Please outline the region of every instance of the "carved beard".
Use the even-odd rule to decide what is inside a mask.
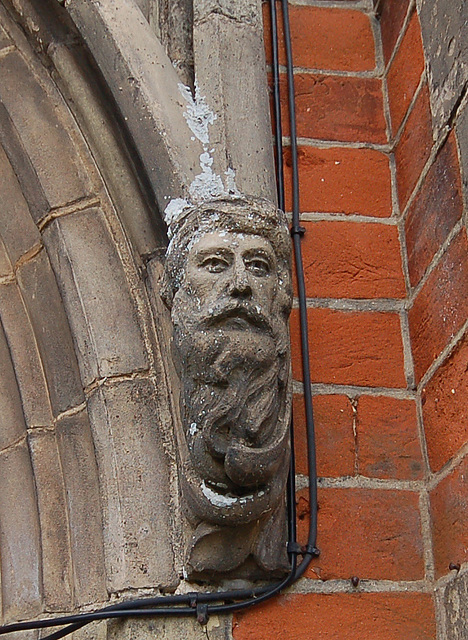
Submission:
[[[208,309],[200,305],[196,299],[180,288],[175,297],[172,312],[174,331],[174,342],[179,362],[181,382],[181,407],[182,421],[191,462],[200,479],[209,484],[207,490],[241,496],[254,489],[260,491],[267,486],[288,455],[288,431],[289,410],[285,408],[289,375],[287,324],[281,314],[271,314],[277,320],[270,320],[248,302],[225,297]]]

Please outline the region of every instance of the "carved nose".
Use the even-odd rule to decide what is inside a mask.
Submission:
[[[234,266],[234,271],[232,280],[231,291],[231,296],[239,298],[247,298],[252,295],[252,291],[249,279],[248,274],[243,263],[236,263]]]

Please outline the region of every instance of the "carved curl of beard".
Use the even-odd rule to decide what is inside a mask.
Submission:
[[[287,325],[282,314],[272,314],[275,320],[265,317],[247,301],[239,301],[226,297],[208,308],[201,307],[196,299],[181,288],[176,294],[172,310],[172,318],[174,329],[174,343],[181,381],[181,417],[191,466],[202,483],[205,495],[211,502],[209,510],[201,507],[200,517],[220,521],[213,511],[213,496],[222,495],[230,496],[226,503],[238,496],[240,505],[231,505],[233,509],[223,509],[222,520],[229,519],[228,511],[238,520],[249,521],[271,510],[282,491],[288,465],[284,464],[289,454],[288,436],[289,416],[288,390],[289,378],[289,353]],[[279,469],[283,477],[273,480]]]

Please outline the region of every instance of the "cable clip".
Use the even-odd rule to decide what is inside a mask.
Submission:
[[[196,609],[197,611],[197,620],[200,625],[206,625],[209,619],[208,606],[206,603],[197,603]]]
[[[187,594],[189,598],[189,606],[194,609],[198,607],[198,600],[199,594],[196,592],[192,592]]]
[[[289,554],[293,554],[298,555],[302,554],[302,550],[301,545],[297,542],[291,542],[291,541],[287,543],[287,553]]]
[[[305,554],[309,554],[314,557],[318,557],[320,554],[320,550],[316,547],[312,545],[305,545],[302,549],[302,553]]]
[[[302,237],[303,237],[306,231],[306,229],[305,227],[298,225],[300,226],[295,226],[291,228],[290,232],[291,236],[298,235]]]

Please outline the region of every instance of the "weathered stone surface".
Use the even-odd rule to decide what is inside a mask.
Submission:
[[[420,0],[418,7],[424,46],[428,68],[429,84],[431,92],[431,103],[435,124],[439,127],[446,123],[464,87],[468,81],[468,4],[463,0]]]
[[[40,532],[32,471],[28,449],[25,440],[21,444],[0,453],[0,512],[1,584],[3,617],[5,622],[37,616],[41,610],[41,555]]]
[[[446,614],[447,636],[448,640],[465,640],[468,626],[468,573],[466,572],[460,574],[451,582],[446,586],[443,599]]]
[[[230,20],[218,13],[212,13],[209,17],[194,26],[195,69],[199,88],[210,106],[218,116],[210,128],[210,142],[214,148],[214,171],[222,175],[229,169],[234,170],[237,188],[243,193],[259,196],[274,200],[276,196],[273,156],[271,141],[268,97],[266,79],[264,46],[261,31],[236,21]]]
[[[131,587],[168,586],[175,583],[173,563],[171,520],[172,510],[170,495],[168,460],[165,453],[165,446],[156,391],[151,381],[135,379],[101,387],[91,397],[89,403],[90,415],[101,485],[102,506],[104,517],[104,537],[109,590],[116,591]]]
[[[194,11],[193,0],[155,0],[158,5],[158,25],[157,33],[165,47],[167,52],[183,83],[188,86],[194,88],[193,43],[193,13]]]
[[[0,319],[6,334],[20,392],[24,414],[28,427],[43,426],[51,425],[53,419],[47,384],[36,340],[21,292],[15,283],[0,286]]]
[[[70,473],[69,469],[62,470],[58,452],[55,432],[51,430],[42,430],[38,429],[28,435],[28,440],[31,454],[37,498],[41,534],[43,594],[45,605],[49,610],[67,610],[71,608],[73,593],[69,525],[63,476],[63,472]]]
[[[98,209],[90,209],[57,219],[45,232],[44,238],[64,303],[72,332],[76,342],[81,373],[84,384],[89,384],[93,379],[148,369],[148,361],[134,300],[112,237],[107,229],[103,214]]]
[[[0,26],[0,49],[2,49],[12,44],[11,40],[10,39],[4,29]]]
[[[1,450],[11,445],[25,434],[26,427],[24,419],[20,396],[8,345],[5,336],[1,323],[0,324],[0,368],[1,372],[0,381],[0,450]]]
[[[46,92],[27,65],[19,53],[15,51],[0,60],[0,72],[2,76],[2,84],[0,88],[0,99],[5,106],[16,128],[20,133],[22,143],[33,164],[50,205],[56,207],[81,198],[90,192],[91,187],[87,172],[67,132],[58,115],[64,106],[57,92]]]
[[[182,488],[194,533],[187,552],[189,570],[196,576],[224,573],[239,569],[242,575],[254,576],[281,572],[288,566],[284,550],[284,494],[289,465],[289,428],[291,405],[291,388],[288,320],[291,307],[291,246],[284,214],[268,201],[256,198],[215,199],[188,210],[170,226],[171,241],[166,258],[161,294],[171,313],[174,330],[174,354],[181,385],[180,404],[181,424],[177,431],[177,444],[180,461]]]
[[[126,122],[147,172],[160,209],[164,210],[170,198],[188,194],[188,187],[199,172],[199,159],[203,147],[193,136],[183,115],[188,105],[180,90],[180,80],[168,57],[141,12],[132,0],[111,0],[105,3],[94,0],[70,0],[67,4],[68,11],[89,47]]]
[[[49,389],[52,407],[56,414],[80,404],[84,399],[78,366],[68,323],[52,269],[44,249],[34,258],[23,265],[18,271],[18,278],[27,311],[32,324]]]
[[[11,264],[3,242],[0,236],[0,277],[11,276],[13,272],[12,266]]]
[[[40,244],[40,235],[32,219],[22,192],[12,168],[4,151],[0,146],[0,192],[2,196],[2,205],[0,209],[0,234],[12,265],[16,263],[18,259],[35,245]]]
[[[261,2],[258,0],[194,0],[194,21],[201,21],[213,14],[220,14],[228,18],[256,26],[261,26]]]
[[[156,638],[160,640],[229,640],[231,636],[231,618],[224,615],[219,617],[215,615],[210,618],[206,626],[202,626],[193,618],[170,617],[156,618],[152,620],[132,620],[121,622],[111,622],[109,626],[108,635],[105,640],[152,640]]]
[[[28,204],[32,218],[36,221],[43,219],[49,210],[50,206],[35,170],[21,140],[20,135],[4,105],[0,101],[0,140],[18,181],[21,186],[22,193]]]
[[[119,216],[138,255],[147,255],[153,253],[157,247],[165,246],[166,232],[162,219],[157,212],[149,211],[149,207],[141,188],[140,178],[132,168],[122,142],[122,132],[113,119],[109,117],[106,99],[88,65],[67,45],[54,42],[48,47],[48,51],[60,76],[62,90],[72,100],[75,116],[86,133],[86,139],[92,150],[95,159]]]
[[[88,416],[86,410],[76,414],[60,418],[56,427],[58,444],[67,500],[67,513],[70,530],[71,553],[73,565],[73,592],[76,605],[103,601],[106,597],[105,567],[103,546],[102,511],[99,493],[99,480],[94,447]]]

